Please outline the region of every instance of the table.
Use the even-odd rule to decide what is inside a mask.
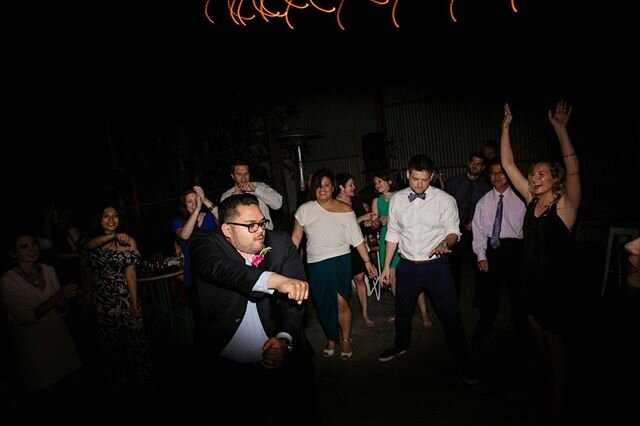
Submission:
[[[146,310],[152,311],[158,309],[160,314],[151,325],[152,329],[160,320],[168,318],[172,332],[174,329],[173,315],[174,316],[169,289],[169,279],[176,277],[183,274],[182,268],[176,271],[168,272],[158,271],[158,275],[147,276],[138,278],[138,283],[144,285],[140,286],[141,297]]]

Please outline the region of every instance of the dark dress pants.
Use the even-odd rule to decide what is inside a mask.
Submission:
[[[488,245],[486,253],[490,271],[481,273],[476,286],[476,293],[474,298],[479,312],[479,319],[477,327],[477,334],[489,333],[493,328],[497,317],[503,285],[506,287],[510,305],[514,330],[518,337],[526,337],[529,329],[524,303],[524,297],[522,276],[523,266],[523,239],[500,239],[501,245],[495,249]]]
[[[456,291],[453,282],[449,260],[447,255],[429,262],[423,263],[416,263],[401,258],[397,269],[396,302],[395,345],[397,349],[407,349],[410,345],[412,326],[412,318],[420,291],[425,291],[443,327],[449,349],[455,362],[461,364],[469,360],[469,349],[464,329]]]

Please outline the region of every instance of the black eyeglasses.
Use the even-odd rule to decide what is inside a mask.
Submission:
[[[258,232],[259,229],[262,230],[266,229],[270,221],[266,219],[256,223],[252,223],[246,224],[229,222],[225,222],[226,224],[231,225],[242,226],[247,228],[249,233],[254,233]]]

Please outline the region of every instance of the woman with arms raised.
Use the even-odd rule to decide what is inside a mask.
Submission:
[[[575,251],[573,233],[581,197],[581,189],[578,158],[567,131],[567,125],[573,108],[564,101],[558,101],[554,111],[548,111],[548,118],[559,140],[564,166],[549,160],[534,161],[529,171],[528,179],[519,170],[515,163],[509,131],[512,120],[512,113],[509,105],[505,103],[501,137],[501,150],[502,166],[515,188],[525,199],[527,206],[523,229],[525,257],[524,273],[525,281],[525,294],[530,324],[547,363],[551,389],[551,414],[556,418],[564,412],[567,388],[566,353],[565,340],[571,320],[571,308],[575,295],[571,292],[577,275],[573,255]]]

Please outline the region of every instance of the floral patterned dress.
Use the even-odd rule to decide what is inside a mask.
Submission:
[[[103,366],[110,385],[127,385],[133,382],[139,385],[144,385],[149,382],[151,365],[145,337],[142,317],[135,318],[132,314],[130,292],[123,272],[127,266],[139,263],[141,256],[139,250],[125,251],[118,251],[99,248],[87,253],[92,272],[99,340]]]

